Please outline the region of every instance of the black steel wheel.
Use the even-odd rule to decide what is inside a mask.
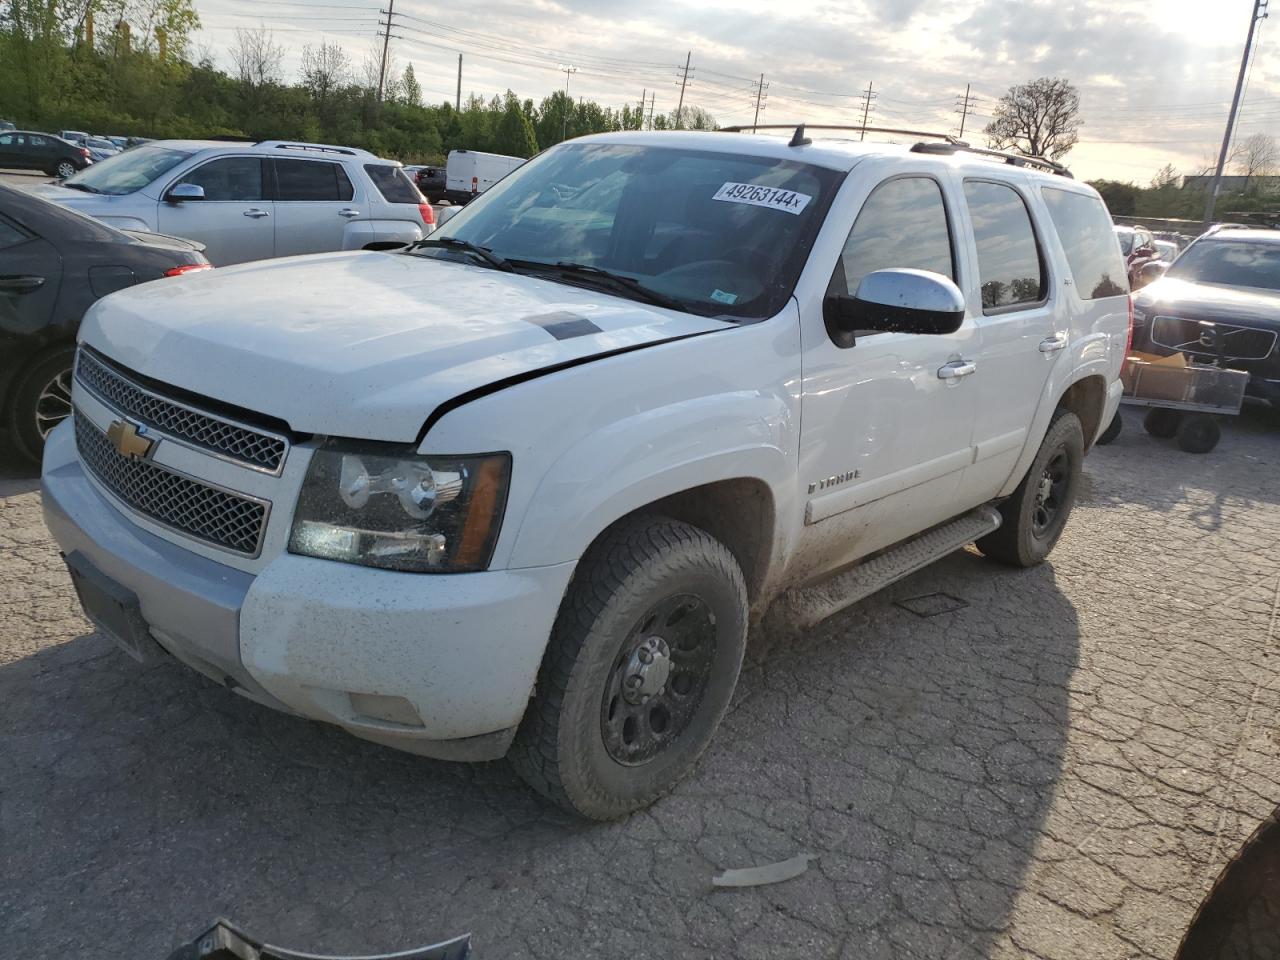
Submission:
[[[644,516],[625,520],[604,533],[585,554],[566,593],[538,675],[536,690],[508,755],[513,766],[531,786],[566,810],[591,819],[611,820],[647,806],[671,790],[692,769],[714,735],[736,685],[746,641],[747,593],[741,570],[729,550],[703,530],[665,517]]]
[[[1205,454],[1213,450],[1220,440],[1221,432],[1216,418],[1210,415],[1197,414],[1183,417],[1177,428],[1176,435],[1180,448],[1188,453]]]
[[[1183,415],[1180,411],[1163,408],[1153,408],[1144,416],[1144,428],[1151,435],[1163,439],[1172,439],[1176,434]]]
[[[1028,567],[1041,563],[1048,555],[1061,535],[1075,501],[1081,474],[1084,452],[1084,438],[1079,420],[1074,413],[1060,409],[1055,413],[1039,449],[1026,475],[1010,497],[999,505],[1003,523],[999,529],[977,541],[977,546],[987,557],[1013,566]]]

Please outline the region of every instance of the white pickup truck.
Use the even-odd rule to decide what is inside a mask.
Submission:
[[[1048,166],[944,143],[903,147],[806,138],[695,133],[615,133],[563,143],[513,172],[410,251],[336,253],[240,266],[114,294],[92,307],[81,328],[72,417],[49,436],[43,468],[44,508],[89,616],[136,656],[173,656],[251,700],[336,725],[367,739],[434,757],[474,761],[507,755],[536,789],[584,817],[616,818],[670,791],[706,748],[734,692],[749,623],[772,608],[801,624],[831,612],[971,541],[991,560],[1026,566],[1042,562],[1060,536],[1076,495],[1083,456],[1116,410],[1130,318],[1123,260],[1097,192]]]

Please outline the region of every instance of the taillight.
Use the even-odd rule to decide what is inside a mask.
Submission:
[[[197,264],[187,264],[176,266],[164,271],[163,276],[168,277],[172,277],[184,275],[189,273],[207,270],[212,268],[212,265],[207,263],[199,263]]]
[[[434,226],[436,222],[433,207],[428,203],[420,203],[418,207],[423,224],[429,226]]]
[[[1124,356],[1127,358],[1131,353],[1134,335],[1134,299],[1132,293],[1128,299],[1128,327],[1126,347]]]
[[[80,150],[80,155],[84,158],[88,158],[91,156],[90,152],[87,148],[81,147]]]

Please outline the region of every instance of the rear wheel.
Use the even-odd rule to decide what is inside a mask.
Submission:
[[[5,418],[12,442],[18,453],[35,462],[40,462],[47,434],[71,413],[71,384],[75,353],[74,346],[65,346],[36,357],[27,372],[16,381]]]
[[[999,506],[1003,521],[999,530],[977,541],[978,548],[989,558],[1011,565],[1024,567],[1035,566],[1046,558],[1062,533],[1076,498],[1082,469],[1084,443],[1082,427],[1076,415],[1066,410],[1058,410],[1026,475],[1012,495]]]
[[[1214,450],[1220,439],[1220,428],[1215,418],[1206,414],[1183,417],[1176,430],[1177,441],[1181,449],[1189,453],[1204,454]]]
[[[73,175],[77,170],[76,166],[69,160],[63,160],[58,162],[55,168],[55,175],[61,179],[65,179]]]
[[[747,594],[740,568],[726,547],[697,527],[661,517],[644,517],[625,522],[607,533],[585,555],[562,604],[538,678],[536,691],[509,754],[513,766],[531,786],[570,812],[593,819],[613,819],[647,806],[670,790],[690,771],[712,738],[736,686],[746,640]]]
[[[1150,435],[1164,439],[1171,439],[1176,435],[1182,415],[1179,411],[1162,408],[1152,408],[1144,418],[1144,428]]]

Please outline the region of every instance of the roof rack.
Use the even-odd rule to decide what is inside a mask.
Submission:
[[[805,130],[828,130],[853,131],[925,138],[938,142],[917,142],[910,148],[912,152],[936,155],[954,155],[957,151],[1000,160],[1014,166],[1036,167],[1069,178],[1074,177],[1066,166],[1043,157],[1028,156],[974,146],[949,134],[935,132],[873,126],[852,125],[794,124],[760,124],[756,125],[737,125],[720,128],[721,132],[739,133],[749,130],[794,130],[791,146],[801,146],[810,142],[805,135]]]
[[[259,146],[285,150],[298,150],[337,154],[349,156],[354,156],[366,152],[355,148],[350,148],[332,145],[298,142],[287,142],[271,140],[263,140],[255,143],[254,146]]]

